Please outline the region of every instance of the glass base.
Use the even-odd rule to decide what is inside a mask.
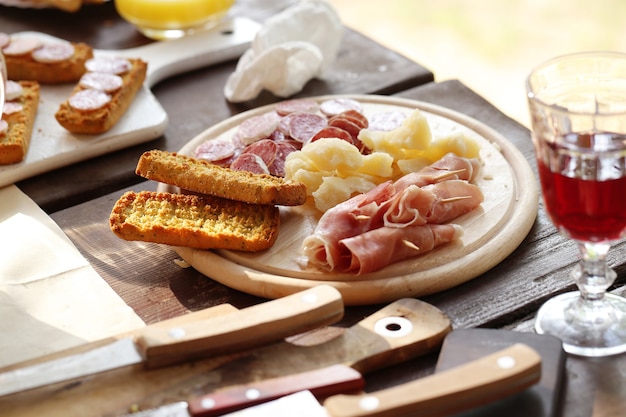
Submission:
[[[145,36],[154,40],[168,40],[181,38],[195,33],[202,32],[212,29],[217,26],[220,21],[219,19],[214,19],[204,24],[188,28],[172,29],[163,29],[146,27],[136,26],[139,31]]]
[[[535,327],[537,333],[553,335],[562,340],[564,351],[576,355],[590,357],[597,357],[613,355],[626,352],[626,299],[607,293],[604,298],[605,302],[591,301],[581,301],[580,293],[576,291],[557,296],[549,300],[540,308],[536,318]]]

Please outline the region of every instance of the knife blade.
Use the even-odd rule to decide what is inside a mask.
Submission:
[[[541,358],[535,350],[523,344],[515,345],[479,359],[443,372],[376,392],[354,395],[341,394],[329,397],[321,405],[309,391],[303,391],[226,415],[230,417],[289,416],[334,417],[368,417],[426,416],[431,417],[448,415],[519,392],[537,383],[541,374]]]
[[[336,322],[343,317],[343,301],[340,293],[333,286],[321,285],[300,292],[205,320],[200,320],[173,327],[156,324],[145,327],[135,335],[114,340],[89,350],[10,370],[0,374],[0,396],[14,393],[141,363],[148,368],[170,365],[194,359],[239,351],[275,342],[294,335]]]
[[[280,345],[267,347],[265,354],[258,355],[261,361],[274,357],[282,357],[284,361],[295,357],[297,362],[300,354],[313,355],[312,349],[316,348],[322,353],[330,351],[345,351],[349,356],[351,351],[355,351],[344,363],[269,379],[226,387],[190,400],[167,404],[160,407],[126,415],[125,417],[212,417],[265,402],[303,390],[311,391],[320,401],[332,394],[351,392],[363,387],[362,373],[372,371],[382,366],[388,366],[428,352],[438,347],[451,329],[449,319],[439,310],[433,306],[415,299],[401,299],[383,308],[350,328],[340,336],[319,346],[297,346],[284,342]],[[277,356],[272,352],[281,352]]]

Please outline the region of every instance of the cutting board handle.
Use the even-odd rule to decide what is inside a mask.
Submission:
[[[255,21],[242,17],[235,17],[231,19],[226,19],[216,27],[210,30],[193,34],[177,39],[155,42],[137,47],[114,51],[97,50],[97,53],[128,57],[133,58],[138,57],[148,62],[148,66],[145,84],[150,88],[165,78],[184,73],[192,70],[227,61],[237,59],[249,48],[261,25]]]

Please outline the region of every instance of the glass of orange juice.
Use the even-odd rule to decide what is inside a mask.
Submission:
[[[115,6],[121,17],[136,26],[141,33],[150,38],[160,40],[179,38],[188,34],[208,29],[216,25],[234,4],[235,0],[115,0]]]

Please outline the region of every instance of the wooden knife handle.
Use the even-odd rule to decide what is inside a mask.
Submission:
[[[168,328],[161,326],[147,326],[137,339],[137,344],[145,358],[146,366],[150,368],[176,363],[195,358],[235,352],[279,341],[289,336],[305,332],[315,328],[334,323],[343,317],[344,307],[340,292],[330,285],[320,285],[313,288],[210,319]]]
[[[194,417],[207,417],[218,416],[258,404],[264,403],[303,390],[309,390],[318,400],[322,400],[333,394],[344,393],[356,393],[363,390],[365,383],[363,377],[359,372],[348,366],[342,365],[334,365],[328,367],[311,371],[264,380],[254,383],[229,388],[199,397],[189,401],[188,408],[189,414]]]
[[[394,387],[369,394],[357,395],[338,395],[330,397],[324,402],[324,406],[331,417],[349,417],[380,416],[391,417],[411,415],[443,416],[473,408],[524,390],[539,381],[541,372],[541,358],[537,352],[523,344],[517,344],[467,364],[456,367],[449,370]]]

